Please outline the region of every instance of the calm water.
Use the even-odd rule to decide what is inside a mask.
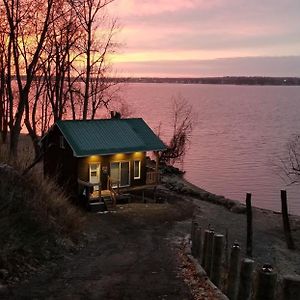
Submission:
[[[288,189],[289,212],[300,215],[300,186],[295,185],[287,187],[285,182],[280,176],[280,160],[286,153],[286,144],[293,134],[300,133],[300,87],[241,86],[205,85],[155,84],[129,84],[123,92],[123,96],[131,106],[133,111],[132,116],[143,117],[152,128],[156,128],[161,122],[161,130],[165,139],[170,136],[171,112],[172,97],[180,94],[192,104],[195,111],[198,115],[198,122],[194,129],[191,145],[185,158],[183,168],[186,172],[186,178],[193,183],[211,192],[244,202],[246,192],[252,192],[253,205],[274,210],[280,210],[280,189]]]

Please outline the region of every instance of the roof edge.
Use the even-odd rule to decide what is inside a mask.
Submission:
[[[162,151],[167,149],[165,147],[164,149],[142,150],[131,151],[117,152],[108,153],[104,154],[100,154],[96,153],[85,155],[73,155],[78,158],[88,157],[93,155],[106,156],[118,154],[120,153],[129,154],[136,152],[140,152],[157,151]]]
[[[73,155],[74,157],[78,157],[76,152],[72,145],[72,142],[71,144],[68,138],[67,138],[59,124],[60,122],[61,124],[61,120],[59,120],[53,125],[54,126],[52,127],[57,126],[59,130],[62,134],[66,140],[68,144],[72,150],[73,151]]]

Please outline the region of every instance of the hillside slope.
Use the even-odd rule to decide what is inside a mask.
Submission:
[[[15,169],[5,164],[0,164],[0,271],[0,281],[7,283],[14,281],[26,274],[31,270],[35,270],[38,265],[58,255],[62,249],[67,247],[72,248],[79,237],[84,218],[78,209],[72,205],[59,188],[52,182],[48,180],[44,180],[33,174],[23,176]]]

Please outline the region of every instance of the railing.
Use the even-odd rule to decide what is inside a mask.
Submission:
[[[153,172],[147,172],[146,175],[146,184],[148,185],[155,184],[159,184],[160,182],[160,176],[159,172],[151,171]]]
[[[89,182],[83,181],[84,180],[77,179],[78,184],[84,187],[84,193],[88,200],[89,202],[92,198],[93,199],[101,197],[101,182],[93,184]],[[98,186],[98,190],[94,190],[95,185],[96,186]]]

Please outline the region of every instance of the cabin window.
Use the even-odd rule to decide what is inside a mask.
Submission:
[[[135,160],[134,163],[134,179],[140,179],[141,177],[141,161],[139,160]]]
[[[63,136],[60,136],[59,139],[59,145],[61,149],[65,149],[65,141]]]

